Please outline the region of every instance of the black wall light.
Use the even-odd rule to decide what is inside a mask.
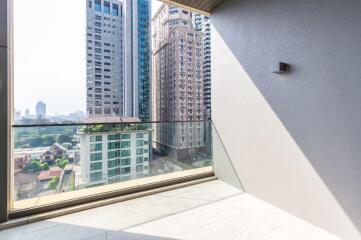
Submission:
[[[286,63],[282,62],[276,62],[278,63],[274,64],[272,71],[273,70],[272,72],[276,74],[282,74],[286,73],[290,71],[290,65]]]

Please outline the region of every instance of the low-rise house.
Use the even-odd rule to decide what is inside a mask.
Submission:
[[[48,181],[50,180],[54,177],[58,177],[60,178],[62,171],[61,169],[57,168],[58,169],[53,169],[48,171],[44,171],[39,174],[37,178],[39,182],[40,181]]]
[[[31,160],[31,154],[25,153],[21,153],[23,154],[15,154],[14,159],[15,167],[14,165],[15,169],[18,169],[23,170]]]
[[[45,152],[41,155],[40,154],[40,158],[41,162],[54,163],[55,160],[59,158],[66,157],[67,157],[67,149],[61,145],[57,143],[55,143]]]

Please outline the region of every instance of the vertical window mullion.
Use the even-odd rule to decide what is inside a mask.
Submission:
[[[11,67],[12,55],[12,27],[11,23],[12,9],[12,0],[1,0],[0,3],[0,114],[0,187],[0,223],[7,221],[10,207],[10,185],[11,181],[10,177],[11,141],[11,120],[12,88],[12,71]]]

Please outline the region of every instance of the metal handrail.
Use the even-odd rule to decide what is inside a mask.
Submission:
[[[11,127],[16,128],[35,127],[47,127],[66,126],[91,126],[105,124],[107,125],[118,124],[126,125],[131,124],[143,124],[162,123],[189,123],[206,122],[213,121],[210,119],[206,119],[202,120],[182,121],[152,121],[132,122],[106,122],[86,123],[81,123],[83,122],[75,123],[57,123],[37,124],[15,124],[11,125]]]

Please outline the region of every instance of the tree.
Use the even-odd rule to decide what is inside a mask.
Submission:
[[[29,163],[28,163],[27,167],[27,171],[37,172],[41,171],[41,165],[39,160],[33,160]]]
[[[41,166],[41,170],[45,171],[49,170],[49,167],[48,163],[44,162],[46,163],[43,163],[39,166]]]
[[[48,185],[48,189],[51,190],[55,190],[59,182],[59,177],[51,177],[53,178],[49,181]]]
[[[33,158],[28,164],[26,168],[27,171],[37,172],[41,171],[45,171],[49,170],[49,165],[46,163],[41,163],[39,159]]]
[[[23,146],[36,147],[41,147],[43,143],[43,141],[41,137],[37,135],[35,135],[25,138],[21,141],[21,145]]]
[[[42,136],[43,145],[45,146],[49,146],[53,145],[56,141],[56,135],[50,134],[46,134]]]
[[[57,141],[57,142],[61,144],[67,142],[71,142],[73,137],[71,136],[73,135],[64,134],[60,134],[59,136],[58,134]]]
[[[63,143],[62,146],[68,149],[71,149],[72,148],[72,144],[70,143]]]
[[[67,158],[63,157],[59,159],[55,159],[57,160],[55,161],[58,167],[62,169],[64,169],[69,162],[69,160]]]

